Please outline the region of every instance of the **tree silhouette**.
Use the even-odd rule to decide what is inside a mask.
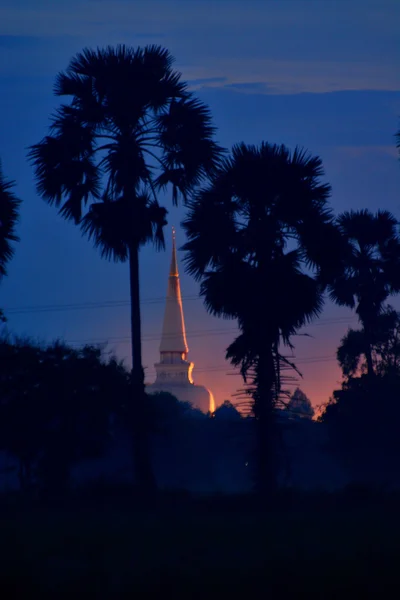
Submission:
[[[392,214],[387,211],[378,211],[375,215],[367,210],[345,212],[338,217],[338,224],[342,234],[348,243],[348,253],[343,273],[329,286],[330,296],[333,301],[340,305],[355,309],[363,328],[366,344],[365,352],[368,375],[373,376],[374,372],[372,354],[373,339],[378,317],[384,309],[384,304],[390,295],[397,294],[400,290],[400,239],[398,233],[398,223]]]
[[[218,406],[213,414],[213,418],[229,421],[241,421],[242,417],[240,413],[237,409],[233,403],[226,399],[220,406]]]
[[[71,97],[70,103],[61,105],[52,119],[50,134],[31,148],[30,157],[34,164],[38,192],[48,203],[56,205],[63,217],[81,224],[82,231],[90,238],[105,258],[129,262],[131,304],[132,372],[133,393],[131,417],[134,434],[134,449],[137,479],[142,489],[152,489],[155,485],[147,446],[145,393],[141,351],[141,329],[139,283],[139,248],[150,241],[158,247],[164,247],[163,229],[167,212],[158,202],[157,192],[171,185],[173,202],[177,203],[179,195],[186,199],[192,188],[213,171],[222,149],[213,141],[214,130],[208,108],[189,93],[179,74],[172,69],[173,58],[167,50],[157,46],[133,49],[123,46],[94,50],[86,49],[72,59],[66,71],[59,74],[56,81],[55,95]]]
[[[343,338],[337,352],[338,361],[344,377],[348,379],[367,372],[366,356],[370,350],[371,354],[374,372],[382,376],[391,374],[400,375],[400,314],[388,305],[376,320],[372,340],[363,329],[359,330],[349,329]]]
[[[7,274],[6,267],[13,256],[14,250],[12,243],[19,241],[15,231],[19,216],[19,209],[20,201],[15,195],[12,190],[14,183],[9,181],[4,177],[0,162],[0,281]],[[6,320],[0,308],[0,322]]]
[[[378,371],[373,378],[365,374],[348,378],[343,383],[340,389],[334,391],[332,397],[324,409],[319,420],[326,424],[330,435],[331,450],[343,463],[353,482],[375,484],[399,487],[398,468],[400,453],[400,447],[398,431],[398,423],[400,416],[400,406],[398,400],[400,392],[400,376],[393,372],[381,375]]]
[[[174,396],[168,392],[156,392],[154,393],[148,394],[150,427],[152,432],[157,433],[163,433],[173,424],[182,419],[188,416],[188,414],[194,410],[190,403],[180,401]]]
[[[280,370],[282,362],[289,363],[279,351],[280,343],[291,347],[291,337],[304,325],[319,315],[322,309],[324,284],[340,269],[341,239],[328,206],[330,186],[319,181],[323,173],[321,160],[298,148],[291,153],[286,147],[264,143],[258,147],[242,144],[234,146],[231,157],[225,160],[208,187],[200,191],[190,206],[190,212],[183,224],[188,237],[185,259],[188,271],[201,281],[201,290],[207,309],[215,315],[237,319],[242,334],[227,348],[227,356],[234,365],[240,365],[244,379],[253,372],[252,383],[253,410],[259,425],[259,485],[264,492],[275,485],[273,458],[274,412],[281,390]]]
[[[35,479],[46,488],[59,488],[67,482],[71,465],[85,458],[97,457],[104,451],[110,438],[110,416],[114,413],[118,414],[129,393],[129,374],[120,362],[111,357],[106,360],[99,348],[89,347],[74,349],[61,342],[45,345],[28,340],[3,337],[0,341],[0,446],[17,459],[19,466],[19,476],[21,488],[27,488]]]
[[[306,395],[300,388],[296,388],[296,389],[291,396],[289,401],[287,405],[287,409],[289,412],[291,417],[295,417],[312,419],[315,412],[310,400]]]

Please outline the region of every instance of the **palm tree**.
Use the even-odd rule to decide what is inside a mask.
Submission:
[[[20,240],[15,232],[16,227],[19,217],[19,211],[20,200],[17,198],[12,190],[15,184],[4,177],[0,162],[0,279],[4,277],[7,273],[6,268],[7,264],[14,255],[14,249],[12,243]]]
[[[145,438],[144,373],[142,369],[139,282],[139,248],[150,241],[160,248],[164,245],[163,231],[167,212],[158,202],[157,192],[171,185],[173,202],[177,203],[180,194],[186,200],[192,189],[213,171],[222,150],[213,140],[214,130],[208,108],[189,93],[179,74],[172,69],[173,58],[167,50],[157,46],[133,49],[119,46],[95,50],[86,49],[72,59],[66,71],[59,74],[56,81],[55,95],[70,97],[70,103],[61,105],[52,118],[50,134],[31,148],[30,157],[34,165],[38,192],[45,201],[56,206],[63,217],[81,225],[83,233],[91,237],[105,258],[129,262],[131,308],[133,405],[136,447],[135,456],[137,479],[143,487],[154,487]]]
[[[377,325],[377,319],[384,309],[386,300],[390,296],[400,292],[400,239],[398,233],[398,222],[390,212],[380,210],[375,214],[367,210],[345,212],[338,217],[338,225],[342,234],[347,241],[348,252],[344,271],[333,282],[329,287],[330,297],[337,304],[355,309],[363,329],[366,342],[365,352],[367,365],[367,372],[371,378],[374,374],[372,348],[374,336],[374,329]]]
[[[347,382],[361,370],[361,374],[367,369],[366,358],[369,351],[372,355],[374,373],[382,376],[390,374],[398,375],[400,371],[400,314],[390,306],[385,306],[375,321],[372,341],[363,329],[355,330],[350,328],[342,339],[337,351],[337,359]]]
[[[242,144],[233,147],[232,156],[223,161],[208,187],[201,190],[190,204],[190,211],[183,225],[189,238],[185,246],[188,271],[201,281],[201,291],[208,311],[216,315],[237,320],[242,334],[227,348],[227,358],[235,365],[240,365],[245,381],[248,374],[253,373],[253,411],[259,425],[259,483],[263,492],[275,484],[273,458],[274,412],[281,390],[280,374],[282,362],[289,363],[280,352],[280,344],[292,347],[291,338],[304,325],[319,315],[322,309],[324,285],[340,266],[341,249],[340,236],[328,205],[330,186],[319,181],[323,173],[321,160],[298,148],[291,152],[285,147],[263,143],[258,147]]]
[[[15,232],[16,226],[19,216],[19,209],[20,201],[15,195],[12,190],[14,183],[6,180],[3,174],[0,162],[0,280],[7,274],[6,267],[8,263],[14,255],[14,249],[12,243],[20,240]],[[6,320],[0,308],[0,321]]]

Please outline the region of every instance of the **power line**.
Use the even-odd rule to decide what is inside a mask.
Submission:
[[[44,305],[26,306],[11,308],[3,308],[6,313],[11,315],[18,314],[41,313],[66,311],[75,310],[88,310],[104,308],[118,308],[130,306],[130,300],[111,300],[99,302],[90,302]],[[322,319],[316,322],[305,325],[304,327],[310,327],[321,326],[322,324],[337,323],[341,322],[345,323],[349,321],[357,318],[355,314],[348,317],[342,317]],[[151,305],[165,302],[165,297],[150,297],[141,301],[141,305]],[[204,300],[198,293],[186,296],[182,296],[182,300]]]
[[[70,340],[66,340],[67,343],[74,344],[97,343],[109,343],[128,344],[131,342],[131,338],[128,334],[127,336],[104,336],[100,338],[85,338]],[[186,331],[187,338],[195,338],[211,336],[221,336],[233,333],[236,334],[240,334],[240,329],[236,327],[227,329],[221,328],[214,328],[206,330],[202,329],[200,330]],[[161,337],[161,333],[154,333],[150,334],[146,334],[142,336],[142,342],[146,342],[159,341]],[[348,322],[347,320],[343,321],[338,319],[332,320],[327,319],[327,322],[317,323],[314,325],[325,326],[340,324],[344,324]],[[175,338],[177,334],[163,334],[163,337],[167,337]]]
[[[114,300],[116,301],[89,302],[62,304],[42,305],[17,307],[11,308],[4,308],[3,310],[9,314],[21,314],[43,312],[54,312],[74,310],[87,310],[103,308],[118,308],[127,306],[130,306],[130,300]],[[165,297],[154,297],[142,300],[141,305],[149,305],[165,302]],[[201,300],[202,298],[198,294],[193,294],[181,298],[185,300]]]
[[[295,365],[320,363],[325,362],[336,362],[337,358],[331,355],[325,355],[327,356],[306,357],[297,359],[293,357],[286,357],[295,363]],[[199,368],[194,370],[195,373],[208,372],[206,373],[215,372],[226,372],[230,375],[240,375],[240,370],[230,365],[216,365],[214,366],[210,366]],[[156,370],[152,369],[145,368],[146,377],[147,375],[154,376],[156,375]]]
[[[77,306],[79,305],[70,305],[72,306],[63,305],[51,307],[36,307],[20,309],[3,309],[5,313],[9,315],[54,312],[63,312],[75,310],[86,310],[102,308],[115,308],[126,307],[130,305],[130,303],[116,303],[112,304],[86,305]],[[325,324],[346,323],[350,321],[354,321],[357,317],[355,316],[320,319],[315,322],[308,323],[302,328],[319,326]],[[158,303],[162,301],[151,301],[140,303],[146,305]],[[197,297],[189,297],[184,300],[201,300],[201,298]],[[165,298],[161,300],[164,302]]]
[[[6,312],[11,315],[22,314],[56,312],[73,310],[107,308],[117,308],[131,305],[129,300],[113,300],[100,302],[89,302],[62,304],[58,304],[39,306],[27,306],[23,307],[6,309]],[[101,338],[86,338],[70,340],[66,340],[66,343],[74,344],[122,344],[130,344],[132,338],[128,335],[126,336],[104,336]],[[218,328],[195,330],[186,333],[189,338],[213,337],[224,336],[231,334],[239,334],[240,331],[238,327],[226,329]],[[333,317],[321,318],[316,322],[305,325],[299,332],[307,328],[347,324],[358,318],[354,314],[347,317]],[[160,332],[142,335],[142,342],[158,342],[161,336]],[[151,297],[142,301],[142,304],[153,304],[165,302],[165,297]],[[203,300],[200,296],[195,294],[182,297],[185,300]],[[318,362],[323,362],[322,358],[318,356]],[[170,337],[175,337],[172,333]]]
[[[93,343],[110,343],[131,344],[131,336],[109,337],[105,336],[101,338],[91,338],[71,340],[66,340],[66,343],[72,344]],[[231,329],[222,329],[196,330],[190,332],[186,332],[186,335],[191,338],[212,336],[216,336],[234,333],[238,334],[240,331],[236,327]],[[156,334],[150,334],[142,336],[142,342],[160,341],[161,336],[160,332]],[[163,334],[162,338],[169,338],[173,339],[176,338],[176,334]]]
[[[73,345],[92,344],[96,345],[111,344],[117,344],[122,345],[131,343],[131,338],[130,334],[125,336],[105,336],[93,338],[66,339],[65,342]],[[206,330],[205,329],[186,331],[187,337],[191,339],[196,338],[222,336],[233,334],[240,335],[240,329],[238,328],[221,329],[214,328]],[[142,335],[142,342],[158,342],[161,337],[160,332]],[[163,337],[174,339],[177,334],[163,334]],[[320,325],[342,324],[341,322],[335,321],[326,323],[321,323]]]

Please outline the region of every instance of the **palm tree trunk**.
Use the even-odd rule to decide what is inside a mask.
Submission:
[[[273,387],[275,379],[275,372],[272,351],[268,354],[260,355],[257,368],[257,388],[255,402],[255,415],[257,420],[258,432],[258,438],[257,442],[258,450],[258,473],[257,490],[260,495],[267,497],[275,492],[277,485],[276,460],[275,453],[276,446],[275,441],[276,431],[275,431],[274,396]]]
[[[150,457],[149,423],[144,382],[144,371],[142,365],[141,338],[140,293],[139,284],[139,248],[131,243],[129,257],[130,286],[131,304],[131,336],[132,358],[132,401],[129,412],[130,424],[133,436],[133,453],[135,480],[140,490],[146,493],[155,490],[155,480]]]
[[[373,365],[372,354],[372,349],[371,338],[372,340],[371,332],[371,328],[368,322],[364,318],[363,326],[366,338],[366,346],[365,353],[367,365],[367,373],[370,378],[373,378],[375,374]]]

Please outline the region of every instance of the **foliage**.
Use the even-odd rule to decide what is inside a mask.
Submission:
[[[115,399],[122,403],[129,393],[129,377],[122,364],[112,357],[105,359],[100,349],[87,346],[80,349],[74,349],[61,342],[43,345],[28,340],[3,337],[0,341],[0,387],[1,391],[0,418],[0,446],[18,460],[20,468],[20,482],[22,486],[30,484],[36,478],[46,485],[56,486],[67,481],[71,464],[84,458],[99,456],[106,448],[110,433],[110,415],[119,409]]]
[[[14,254],[13,242],[20,241],[15,231],[19,216],[19,209],[20,201],[15,195],[12,190],[14,183],[9,181],[4,177],[0,162],[0,280],[7,274],[6,267]],[[6,318],[2,309],[0,307],[0,324],[6,322]]]
[[[291,417],[295,417],[312,419],[314,415],[314,407],[313,409],[310,399],[306,395],[300,388],[296,388],[296,389],[291,396],[289,401],[287,405],[287,409],[289,412]]]
[[[263,424],[260,439],[262,444],[273,437],[271,426],[274,408],[279,400],[281,389],[280,368],[282,364],[296,368],[279,351],[280,343],[292,347],[291,337],[303,326],[319,315],[322,309],[324,285],[339,272],[343,255],[341,237],[333,221],[333,216],[328,205],[330,186],[320,181],[323,171],[321,159],[297,148],[292,152],[285,147],[263,143],[258,148],[241,143],[233,147],[232,155],[223,162],[207,187],[201,190],[190,204],[188,216],[183,224],[189,239],[185,246],[187,270],[201,282],[201,291],[208,311],[215,315],[237,320],[241,333],[226,351],[233,365],[240,366],[244,379],[251,373],[254,415]],[[263,454],[271,454],[272,450],[264,448]]]
[[[163,433],[170,427],[185,418],[196,416],[199,411],[197,411],[187,402],[181,402],[174,396],[167,392],[156,392],[147,395],[149,406],[150,429],[155,433]]]
[[[363,483],[373,483],[391,487],[399,485],[398,468],[400,457],[400,445],[398,431],[398,425],[400,417],[400,405],[398,400],[400,393],[400,376],[392,373],[387,375],[376,375],[371,379],[367,374],[351,378],[343,384],[341,389],[334,391],[332,398],[325,408],[319,419],[328,427],[330,438],[330,449],[336,458],[342,461],[344,468],[348,471],[352,481]]]
[[[15,195],[12,189],[15,184],[7,180],[4,176],[0,165],[0,279],[6,275],[6,265],[14,255],[13,242],[20,241],[15,231],[19,216],[19,209],[20,201]]]
[[[228,400],[226,400],[219,406],[218,406],[214,412],[213,417],[219,420],[219,419],[229,421],[238,421],[242,419],[241,415],[234,404]]]
[[[389,306],[377,317],[372,335],[368,337],[364,329],[358,330],[349,329],[343,338],[337,352],[338,361],[345,378],[353,377],[360,373],[367,373],[366,355],[370,347],[372,354],[372,359],[374,371],[380,375],[400,374],[400,314]]]
[[[398,400],[400,392],[400,376],[392,375],[377,376],[372,382],[365,374],[359,377],[351,378],[342,384],[342,389],[334,391],[332,399],[325,408],[320,420],[340,430],[344,441],[354,447],[362,443],[364,447],[368,446],[376,448],[383,445],[398,443],[398,437],[397,433],[400,407]],[[379,399],[385,400],[379,404]]]
[[[322,288],[318,281],[305,272],[306,265],[314,270],[321,281],[333,268],[337,268],[331,255],[325,257],[321,251],[328,242],[341,243],[327,202],[330,192],[329,185],[320,183],[319,179],[323,172],[321,160],[298,148],[292,153],[285,147],[264,143],[258,148],[241,144],[233,147],[232,157],[226,159],[209,186],[200,191],[190,206],[189,214],[183,224],[189,240],[185,246],[188,271],[201,281],[201,291],[209,312],[227,318],[238,319],[242,333],[227,351],[234,364],[241,364],[244,375],[253,366],[266,345],[270,354],[272,345],[282,341],[288,345],[296,331],[319,314],[322,308]],[[269,294],[258,293],[268,285]]]
[[[62,216],[81,224],[83,230],[101,250],[103,256],[123,261],[127,259],[131,242],[137,247],[150,241],[162,246],[164,242],[162,230],[165,223],[166,210],[159,205],[156,192],[171,185],[173,198],[176,202],[180,192],[185,198],[190,190],[212,171],[220,153],[220,148],[213,140],[214,130],[208,108],[189,92],[179,73],[172,69],[173,59],[167,50],[157,46],[134,49],[124,46],[96,50],[85,49],[71,60],[67,70],[58,75],[55,86],[55,95],[70,98],[70,104],[63,103],[52,118],[50,134],[31,148],[30,155],[34,165],[38,192],[48,202],[58,207]]]
[[[400,289],[400,238],[398,234],[398,223],[394,216],[387,211],[379,210],[375,215],[367,210],[345,212],[338,217],[338,224],[341,232],[347,242],[348,250],[343,272],[336,278],[329,288],[331,299],[341,306],[347,306],[355,309],[363,328],[366,345],[365,351],[368,373],[374,375],[372,353],[372,348],[374,341],[374,331],[378,325],[377,321],[380,315],[385,308],[385,302],[389,296],[399,293]],[[362,341],[353,336],[353,343]]]
[[[38,193],[45,201],[56,206],[63,217],[80,225],[82,230],[106,258],[129,263],[131,306],[132,370],[132,400],[129,418],[133,437],[137,481],[142,488],[151,491],[155,486],[148,449],[148,433],[144,425],[148,421],[145,404],[144,373],[142,365],[139,275],[139,248],[150,241],[159,248],[164,246],[163,228],[166,224],[167,210],[158,203],[158,192],[172,186],[172,200],[177,203],[179,195],[186,199],[191,190],[214,170],[222,150],[213,140],[214,132],[209,109],[189,92],[179,73],[172,69],[173,59],[168,50],[155,45],[134,49],[122,45],[98,50],[85,49],[71,60],[66,71],[59,74],[56,81],[55,95],[69,98],[70,103],[62,103],[51,120],[50,134],[31,148],[29,156],[34,166]]]

